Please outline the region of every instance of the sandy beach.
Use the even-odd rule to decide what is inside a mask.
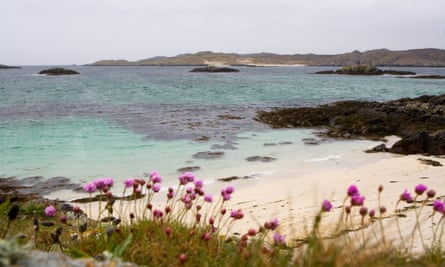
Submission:
[[[418,158],[429,159],[445,164],[444,158],[415,155],[404,156],[398,155],[392,155],[389,157],[354,168],[332,169],[312,172],[302,177],[292,177],[292,175],[273,181],[263,181],[248,187],[241,186],[234,195],[232,203],[233,208],[241,208],[247,216],[243,223],[234,226],[233,231],[243,233],[246,227],[258,225],[274,218],[278,218],[281,223],[279,231],[289,237],[294,238],[301,238],[310,230],[315,216],[320,210],[322,201],[326,199],[332,202],[334,208],[328,213],[324,213],[323,224],[328,232],[331,225],[336,225],[341,213],[348,186],[355,185],[359,188],[361,195],[365,196],[365,205],[369,210],[378,208],[378,188],[380,184],[384,188],[381,197],[381,205],[387,208],[385,224],[386,234],[390,238],[399,239],[394,218],[396,204],[404,190],[408,190],[414,198],[414,187],[419,184],[425,184],[428,188],[436,191],[436,197],[443,199],[445,188],[444,167],[427,165],[423,164]],[[409,241],[415,224],[415,212],[409,211],[406,218],[401,218],[399,222],[404,237]],[[432,236],[431,223],[422,224],[424,239],[431,240]],[[432,211],[432,207],[424,207],[420,221],[428,221]],[[351,213],[355,215],[356,225],[360,225],[360,218],[358,208]],[[402,209],[409,204],[400,203],[397,208]],[[420,249],[420,244],[418,239],[413,249]],[[424,200],[425,194],[417,199]],[[441,217],[437,214],[436,221]]]

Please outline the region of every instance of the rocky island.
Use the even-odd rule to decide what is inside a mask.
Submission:
[[[70,75],[79,74],[79,72],[73,70],[61,68],[49,68],[51,69],[46,69],[39,72],[38,74],[51,75]]]
[[[12,66],[4,65],[0,64],[0,69],[20,69],[20,67],[16,66]]]
[[[274,128],[285,128],[300,127],[313,128],[322,127],[327,129],[326,135],[335,138],[358,138],[381,139],[386,136],[395,135],[400,136],[402,139],[390,148],[380,147],[379,151],[387,151],[400,154],[422,154],[441,155],[445,154],[445,94],[437,96],[422,96],[415,98],[407,98],[386,102],[344,101],[314,107],[292,108],[286,108],[269,111],[262,111],[258,113],[257,120],[265,123]]]
[[[329,70],[316,72],[315,74],[331,74],[352,75],[381,75],[385,74],[396,75],[416,75],[416,73],[409,71],[388,70],[384,70],[380,69],[375,66],[371,65],[355,65],[351,66],[345,66],[340,69],[334,70]]]

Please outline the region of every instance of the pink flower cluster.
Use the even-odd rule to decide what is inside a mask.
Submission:
[[[112,186],[114,185],[114,181],[113,178],[109,177],[105,178],[100,178],[93,181],[84,185],[83,188],[86,192],[90,193],[94,193],[97,190],[101,191],[105,193],[109,191]]]

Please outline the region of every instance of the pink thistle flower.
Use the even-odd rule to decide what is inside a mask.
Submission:
[[[90,193],[94,193],[95,192],[97,188],[95,184],[96,183],[88,183],[84,185],[83,188],[86,192]]]
[[[274,230],[280,225],[279,220],[275,218],[276,219],[274,219],[270,221],[265,223],[264,226],[265,229]]]
[[[212,195],[208,194],[207,193],[204,197],[204,201],[210,203],[213,201]]]
[[[369,215],[372,220],[375,216],[375,211],[376,210],[372,209],[369,211]]]
[[[114,185],[114,181],[112,177],[105,177],[107,178],[103,178],[104,185],[108,187],[109,188],[113,186]]]
[[[228,194],[232,194],[234,191],[234,187],[232,186],[227,186],[225,190],[226,193]]]
[[[169,236],[170,235],[172,231],[171,227],[167,226],[165,229],[166,236],[167,234]]]
[[[162,178],[158,172],[154,171],[153,170],[150,174],[150,180],[154,183],[160,183],[162,182]]]
[[[431,189],[427,191],[427,197],[430,198],[434,198],[436,194],[436,192],[432,189]]]
[[[213,217],[210,217],[209,220],[209,224],[212,225],[213,225],[215,221]]]
[[[380,193],[382,192],[384,188],[383,185],[379,185],[378,190],[379,194]]]
[[[226,193],[223,193],[222,195],[223,201],[227,201],[231,199],[231,195]]]
[[[408,191],[409,190],[404,190],[404,191],[400,196],[400,201],[407,201],[405,202],[409,203],[413,201],[413,199],[411,195]]]
[[[361,196],[358,194],[351,196],[351,206],[362,206],[364,203],[365,197],[363,196]]]
[[[54,206],[52,205],[48,206],[44,209],[46,210],[44,211],[46,216],[50,217],[54,217],[56,214],[56,210]]]
[[[166,208],[164,209],[166,214],[169,214],[171,211],[171,207],[170,206],[166,206],[168,207],[164,207]]]
[[[209,241],[211,236],[210,237],[210,233],[206,232],[202,235],[202,239],[206,241]]]
[[[187,259],[186,254],[182,253],[179,257],[179,260],[181,264],[184,264],[185,263]]]
[[[381,208],[380,206],[379,212],[380,210],[380,214],[384,214],[386,211],[386,207],[382,206]]]
[[[104,179],[103,178],[99,178],[101,179],[98,179],[94,181],[93,180],[93,184],[97,187],[96,188],[100,190],[104,189],[105,185]]]
[[[444,209],[445,207],[444,203],[438,200],[434,200],[433,205],[433,210],[440,213],[444,213]]]
[[[124,183],[124,184],[126,188],[133,187],[135,184],[135,179],[133,178],[129,178],[125,180]]]
[[[328,200],[323,200],[322,205],[322,210],[323,212],[327,212],[331,211],[332,207],[332,205],[330,201]]]
[[[423,184],[419,184],[415,186],[415,192],[417,195],[421,195],[427,190],[427,186],[426,186]]]
[[[244,216],[243,212],[239,209],[237,210],[235,210],[231,211],[230,217],[231,217],[235,219],[242,219]]]
[[[256,229],[251,228],[249,229],[247,234],[250,236],[255,236],[257,233]]]
[[[172,192],[168,192],[167,194],[167,198],[170,199],[172,199],[174,197],[174,193]]]
[[[368,213],[368,209],[366,207],[362,206],[359,211],[360,215],[363,217],[367,215]]]
[[[191,194],[192,194],[193,190],[193,187],[189,186],[186,188],[186,193]]]
[[[157,183],[153,185],[153,191],[155,192],[159,192],[161,188],[161,185],[158,183]]]
[[[153,209],[153,214],[154,218],[160,219],[163,215],[163,212],[161,210],[157,209],[155,209],[154,211]]]
[[[284,245],[285,243],[285,236],[278,233],[274,233],[273,238],[273,239],[275,243],[275,244],[280,245]]]
[[[345,210],[346,214],[350,214],[351,212],[351,206],[345,206]]]
[[[203,186],[203,181],[199,179],[197,180],[195,180],[194,185],[195,183],[195,187],[200,188],[204,187]]]
[[[64,214],[62,214],[59,218],[59,219],[62,224],[66,224],[68,219],[66,215]]]
[[[358,188],[354,185],[350,185],[347,190],[347,195],[351,197],[359,194],[359,192]]]

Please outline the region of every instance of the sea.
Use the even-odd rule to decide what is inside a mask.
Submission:
[[[324,129],[272,129],[254,119],[258,111],[287,107],[308,107],[343,100],[387,101],[401,98],[445,93],[445,80],[411,79],[388,75],[370,76],[317,75],[316,71],[334,69],[334,67],[238,67],[239,73],[190,73],[191,67],[179,66],[159,67],[155,66],[119,67],[64,66],[77,71],[81,75],[55,76],[38,75],[38,71],[52,66],[24,66],[20,69],[0,70],[0,177],[14,177],[18,179],[39,176],[46,178],[65,177],[76,183],[82,184],[101,177],[113,177],[118,188],[126,178],[145,177],[152,171],[160,172],[165,186],[176,185],[179,174],[190,170],[207,184],[223,178],[279,179],[285,174],[301,178],[306,173],[328,167],[353,168],[383,156],[362,153],[379,142],[367,140],[338,140],[322,138],[319,133]],[[434,74],[445,75],[445,68],[417,68],[399,67],[394,69],[413,71],[420,75]]]

